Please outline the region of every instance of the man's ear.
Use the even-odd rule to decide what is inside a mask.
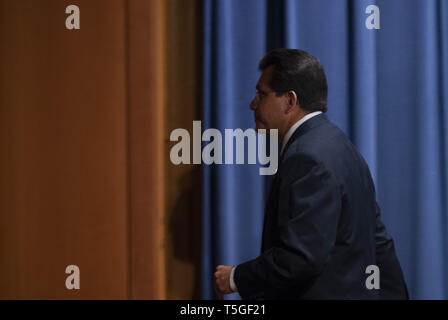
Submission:
[[[286,103],[286,113],[292,112],[298,103],[298,99],[296,94],[295,91],[291,90],[285,93]]]

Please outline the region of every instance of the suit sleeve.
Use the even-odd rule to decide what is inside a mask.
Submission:
[[[296,287],[309,282],[321,272],[328,259],[335,242],[338,222],[341,208],[340,191],[334,176],[320,163],[309,156],[303,155],[296,155],[284,161],[280,178],[280,194],[279,201],[284,209],[279,209],[277,220],[280,240],[278,246],[272,247],[257,258],[239,265],[235,270],[235,282],[240,294],[243,299],[251,299],[267,290],[287,289],[292,286]]]
[[[407,288],[401,268],[397,257],[395,251],[393,239],[391,237],[387,232],[385,227],[381,220],[380,213],[380,208],[376,202],[376,232],[375,236],[376,244],[376,259],[380,272],[380,299],[409,299]]]

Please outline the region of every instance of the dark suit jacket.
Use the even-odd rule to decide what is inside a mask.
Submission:
[[[239,265],[235,268],[234,279],[242,299],[408,299],[408,293],[400,265],[396,256],[393,242],[380,219],[380,211],[376,201],[375,189],[368,166],[360,154],[340,129],[329,121],[324,113],[305,121],[294,133],[288,142],[279,163],[279,167],[272,184],[266,207],[262,241],[262,254],[257,258]],[[380,289],[366,289],[366,279],[371,274],[365,274],[368,265],[378,265],[380,272]]]

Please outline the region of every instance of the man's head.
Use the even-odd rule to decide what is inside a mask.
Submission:
[[[279,129],[279,136],[283,136],[292,124],[308,113],[316,111],[326,112],[327,86],[325,74],[322,66],[318,60],[310,54],[302,50],[286,49],[275,49],[267,54],[260,62],[259,68],[262,73],[257,84],[257,91],[255,99],[252,101],[250,107],[255,113],[256,129]]]

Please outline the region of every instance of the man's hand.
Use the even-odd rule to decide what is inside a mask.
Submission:
[[[233,292],[230,287],[230,276],[233,266],[227,266],[219,265],[218,267],[217,265],[217,271],[214,273],[215,279],[216,288],[219,294],[229,294]]]

